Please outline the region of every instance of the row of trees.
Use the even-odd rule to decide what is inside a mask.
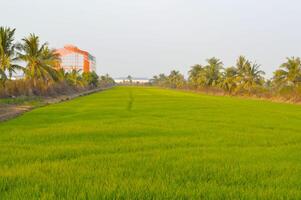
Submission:
[[[47,43],[41,43],[38,36],[31,34],[27,37],[23,38],[21,43],[14,42],[15,29],[0,27],[0,95],[4,96],[7,95],[18,95],[22,94],[27,95],[30,93],[37,94],[47,94],[51,90],[59,88],[57,92],[63,92],[67,90],[84,89],[98,86],[99,82],[99,76],[94,72],[87,72],[81,73],[80,71],[74,70],[71,72],[65,72],[60,66],[61,61],[60,56],[56,53],[54,49],[50,49]],[[113,79],[107,75],[100,78],[102,84],[113,84]],[[22,71],[24,74],[24,80],[12,80],[12,75]],[[21,62],[24,66],[20,65]]]
[[[207,60],[206,66],[198,64],[191,67],[191,69],[188,73],[188,78],[186,81],[184,77],[179,71],[173,71],[168,75],[161,74],[153,77],[152,82],[155,85],[166,87],[175,88],[206,89],[219,90],[231,94],[246,94],[250,95],[279,93],[283,93],[283,91],[287,91],[291,93],[295,93],[299,91],[301,87],[301,62],[299,57],[295,58],[296,57],[287,58],[287,61],[280,66],[278,70],[275,71],[272,79],[265,79],[264,77],[265,73],[260,69],[260,65],[247,59],[243,56],[240,56],[237,60],[235,66],[225,68],[221,60],[214,57]]]

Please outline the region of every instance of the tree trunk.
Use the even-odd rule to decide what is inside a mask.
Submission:
[[[36,79],[33,79],[33,87],[36,88]]]

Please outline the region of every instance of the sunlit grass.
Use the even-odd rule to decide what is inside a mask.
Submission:
[[[0,199],[257,199],[301,199],[301,106],[225,97],[218,97],[153,88],[133,87],[118,87],[113,89],[70,101],[37,109],[13,120],[0,124]]]

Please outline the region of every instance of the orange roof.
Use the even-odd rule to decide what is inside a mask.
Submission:
[[[65,45],[64,48],[58,49],[55,51],[62,56],[74,53],[77,53],[87,56],[90,54],[86,51],[84,51],[73,45]]]

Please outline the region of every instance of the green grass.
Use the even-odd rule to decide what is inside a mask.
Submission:
[[[11,121],[0,123],[0,199],[148,199],[301,199],[301,106],[227,97],[220,97],[153,88],[133,87],[119,87],[88,96],[78,98],[74,100],[37,109]]]
[[[0,98],[0,106],[3,105],[21,105],[36,106],[40,106],[42,103],[42,98],[38,97],[33,97],[35,96],[30,97],[24,96],[19,96],[21,97],[11,98]]]

